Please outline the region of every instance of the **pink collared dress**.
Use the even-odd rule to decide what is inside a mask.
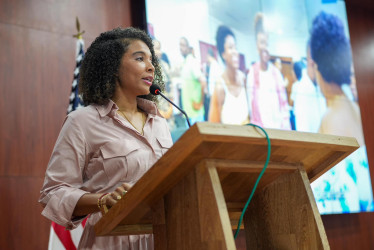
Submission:
[[[172,145],[172,140],[166,120],[161,116],[155,104],[150,101],[141,98],[137,98],[139,108],[143,110],[147,115],[143,136],[126,120],[117,114],[118,107],[112,100],[106,105],[90,105],[70,113],[65,120],[55,145],[47,168],[39,202],[45,206],[42,215],[68,229],[75,229],[85,217],[76,218],[72,215],[76,204],[82,195],[89,193],[103,193],[110,192],[123,183],[134,184]],[[115,249],[144,250],[153,249],[153,235],[116,236],[96,237],[93,226],[101,217],[101,212],[89,215],[78,249]]]

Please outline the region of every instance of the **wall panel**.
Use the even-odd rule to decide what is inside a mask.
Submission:
[[[86,31],[85,36],[94,39],[99,33],[118,26],[126,26],[131,25],[130,0],[78,0],[80,1],[68,0],[61,1],[55,0],[2,0],[0,3],[0,22],[32,29],[43,30],[48,32],[70,36],[75,32],[75,17],[79,17],[82,29]]]
[[[2,201],[6,201],[0,208],[1,223],[0,224],[0,249],[46,249],[48,242],[50,225],[50,221],[40,215],[42,208],[37,202],[42,181],[42,178],[28,177],[0,177],[0,190],[2,190]],[[7,190],[7,192],[3,192],[3,190]]]
[[[72,81],[75,47],[74,41],[69,37],[53,33],[0,23],[0,33],[8,35],[2,39],[2,46],[0,46],[0,54],[5,55],[0,62],[0,67],[3,71],[2,78],[3,95],[1,99],[4,105],[2,113],[5,118],[1,120],[2,126],[1,132],[4,136],[0,143],[0,159],[7,159],[6,164],[0,170],[1,174],[7,176],[43,176],[48,158],[55,141],[65,115]]]

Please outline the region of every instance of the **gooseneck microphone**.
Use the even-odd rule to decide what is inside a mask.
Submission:
[[[150,93],[154,95],[160,95],[175,107],[185,116],[189,127],[191,127],[189,119],[186,113],[169,99],[164,95],[162,94],[161,89],[158,85],[154,84],[153,83],[150,87]]]

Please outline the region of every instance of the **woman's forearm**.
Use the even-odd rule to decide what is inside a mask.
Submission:
[[[88,194],[84,194],[78,201],[74,210],[73,215],[74,216],[83,216],[100,211],[100,210],[98,206],[98,199],[103,195],[99,193],[98,194],[86,193]]]

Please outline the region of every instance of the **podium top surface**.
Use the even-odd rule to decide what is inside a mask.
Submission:
[[[156,202],[160,200],[164,195],[186,175],[193,170],[197,164],[206,159],[253,163],[254,164],[264,164],[267,154],[267,141],[264,134],[260,129],[250,126],[227,125],[223,124],[203,122],[197,123],[188,130],[174,145],[130,190],[95,226],[96,235],[106,235],[111,233],[116,226],[143,223],[149,223],[147,216]],[[356,150],[359,146],[355,138],[302,132],[266,129],[271,142],[271,152],[270,163],[284,165],[299,165],[303,166],[311,182]]]

